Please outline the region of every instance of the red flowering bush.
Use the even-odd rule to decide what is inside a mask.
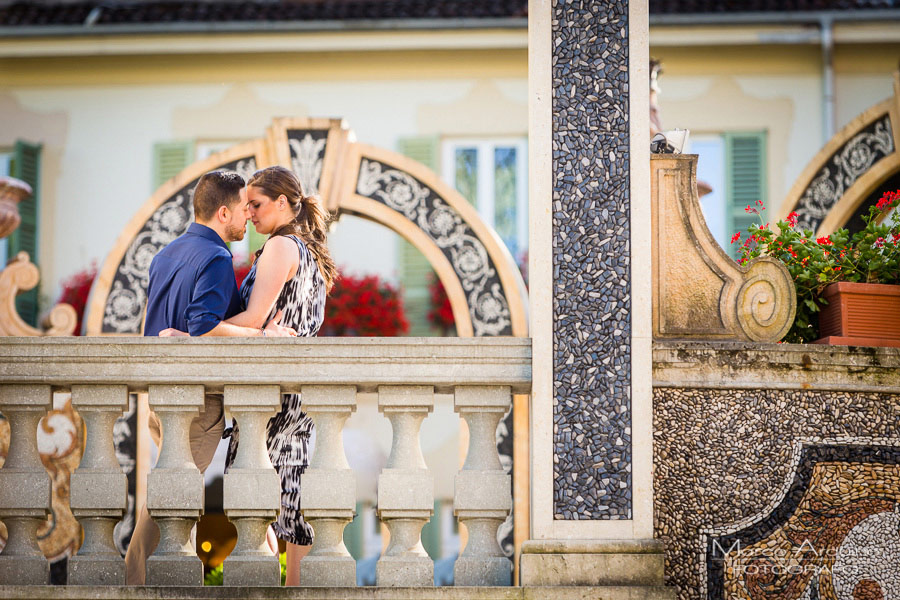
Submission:
[[[97,274],[97,268],[95,263],[92,263],[90,267],[74,274],[61,283],[62,290],[59,302],[69,304],[73,306],[77,315],[77,323],[73,335],[81,335],[83,318],[92,284]]]
[[[237,286],[239,290],[243,281],[249,273],[252,265],[249,262],[239,263],[236,260],[233,264]]]
[[[319,332],[319,336],[397,336],[408,332],[409,324],[406,318],[399,289],[375,275],[357,277],[350,275],[341,275],[335,282],[326,302],[324,322]]]
[[[430,309],[426,316],[428,321],[432,327],[438,329],[441,333],[441,335],[446,337],[455,326],[455,322],[450,301],[445,289],[440,280],[434,272],[430,272],[428,276],[429,283],[428,288],[430,300]]]
[[[820,295],[826,286],[838,281],[896,284],[900,283],[900,212],[896,211],[888,218],[880,218],[900,204],[900,191],[885,193],[863,218],[866,227],[851,236],[847,229],[839,229],[830,235],[816,238],[811,230],[796,231],[798,214],[792,212],[785,221],[777,222],[778,234],[766,223],[748,227],[748,236],[740,246],[738,262],[743,265],[755,258],[763,255],[773,257],[784,263],[794,280],[798,303],[795,321],[785,338],[789,342],[808,342],[820,338],[816,314],[826,302]],[[744,209],[759,216],[764,208],[760,200]],[[741,232],[731,237],[734,244],[741,242]]]

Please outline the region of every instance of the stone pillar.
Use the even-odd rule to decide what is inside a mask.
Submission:
[[[455,389],[455,409],[466,421],[469,431],[469,443],[465,464],[455,479],[454,512],[468,532],[468,543],[454,565],[454,585],[467,586],[510,586],[512,565],[503,553],[497,539],[497,531],[512,509],[511,478],[502,469],[496,443],[496,432],[499,421],[510,407],[511,391],[509,387],[495,386],[460,386]]]
[[[387,465],[378,478],[378,495],[377,514],[388,527],[390,535],[389,545],[376,565],[376,586],[424,587],[433,585],[433,563],[421,544],[421,529],[433,514],[433,478],[426,467],[419,440],[419,432],[422,421],[433,408],[433,388],[429,386],[380,386],[378,390],[380,411],[388,417],[392,426],[392,446]]]
[[[147,506],[150,514],[160,529],[160,541],[156,550],[147,560],[146,585],[190,586],[202,585],[203,567],[191,543],[191,530],[203,511],[204,495],[204,479],[193,461],[189,440],[190,423],[204,405],[204,387],[200,385],[150,385],[148,402],[159,418],[162,429],[162,446],[156,466],[148,476]]]
[[[81,415],[85,425],[85,450],[78,468],[72,473],[70,483],[70,504],[73,514],[79,521],[84,531],[84,540],[77,554],[68,560],[68,584],[73,585],[125,585],[125,564],[116,547],[113,532],[115,525],[122,517],[127,506],[127,482],[126,477],[116,457],[113,441],[113,427],[117,418],[122,415],[128,404],[128,388],[124,385],[72,385],[72,405]]]
[[[227,517],[237,528],[237,544],[223,564],[223,583],[227,586],[280,586],[280,564],[267,545],[266,536],[268,526],[276,517],[281,505],[281,481],[270,461],[266,445],[268,420],[281,408],[281,395],[279,385],[225,385],[224,390],[224,407],[236,420],[240,428],[240,442],[234,463],[224,477],[223,490],[223,508]]]
[[[356,563],[344,544],[342,531],[354,518],[356,502],[356,478],[347,461],[343,443],[343,429],[345,421],[356,409],[356,386],[302,386],[302,400],[304,409],[316,424],[316,447],[309,466],[302,478],[301,495],[301,508],[304,518],[314,528],[315,536],[310,553],[300,563],[300,580],[304,586],[316,586],[351,587],[356,585]]]
[[[560,2],[529,0],[530,136],[530,249],[531,332],[533,340],[533,383],[531,412],[532,470],[531,540],[523,545],[520,567],[522,585],[662,585],[662,548],[652,541],[651,282],[649,168],[648,0]],[[628,570],[611,568],[622,554],[638,557]]]
[[[37,445],[37,430],[39,421],[52,406],[52,393],[49,385],[0,385],[0,409],[10,425],[10,442],[5,464],[0,470],[0,517],[6,525],[8,534],[7,543],[0,557],[0,585],[44,585],[49,583],[49,563],[43,555],[37,543],[37,529],[46,520],[51,504],[51,482],[42,464]]]

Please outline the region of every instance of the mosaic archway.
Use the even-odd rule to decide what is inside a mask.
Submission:
[[[798,227],[813,230],[818,235],[827,235],[839,228],[846,227],[852,230],[861,226],[861,216],[875,200],[888,188],[895,190],[900,188],[900,86],[900,71],[894,74],[894,95],[860,114],[830,140],[807,166],[797,180],[780,208],[779,219],[784,219],[792,211],[798,212]]]
[[[293,169],[309,193],[318,193],[330,210],[359,216],[385,225],[412,243],[429,261],[449,294],[459,336],[527,336],[527,314],[524,284],[515,263],[496,233],[483,223],[475,208],[427,167],[397,153],[358,143],[343,121],[331,119],[275,119],[265,138],[241,144],[190,166],[157,190],[123,231],[102,267],[91,295],[86,323],[87,335],[140,335],[150,261],[161,248],[186,230],[192,219],[192,190],[201,175],[215,169],[235,170],[246,177],[258,168],[278,164]]]

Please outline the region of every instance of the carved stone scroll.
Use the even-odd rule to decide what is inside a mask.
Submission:
[[[15,300],[18,293],[32,289],[38,284],[40,277],[38,268],[30,262],[28,252],[19,252],[0,274],[0,336],[61,336],[72,335],[77,324],[77,315],[75,309],[69,304],[56,304],[44,321],[50,326],[45,332],[27,325],[16,310]]]
[[[699,204],[696,188],[696,155],[654,155],[651,160],[651,180],[653,263],[653,333],[655,338],[733,339],[760,342],[780,340],[790,328],[796,312],[796,291],[789,273],[784,265],[773,259],[761,256],[742,267],[729,257],[709,232]]]

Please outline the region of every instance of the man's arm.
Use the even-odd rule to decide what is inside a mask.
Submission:
[[[280,316],[266,327],[265,334],[260,328],[237,326],[223,321],[230,302],[228,281],[234,282],[234,272],[230,260],[225,255],[215,257],[198,275],[191,301],[186,310],[186,318],[188,325],[188,334],[192,336],[229,336],[252,337],[266,336],[281,337],[295,336],[296,332],[292,328],[283,327],[278,323]],[[178,335],[171,331],[159,332],[163,336]]]
[[[275,317],[268,323],[264,329],[236,325],[223,321],[219,322],[213,329],[202,335],[205,336],[226,336],[249,337],[296,337],[297,333],[293,328],[287,327],[280,325],[280,321],[282,316],[282,311],[279,311]]]

